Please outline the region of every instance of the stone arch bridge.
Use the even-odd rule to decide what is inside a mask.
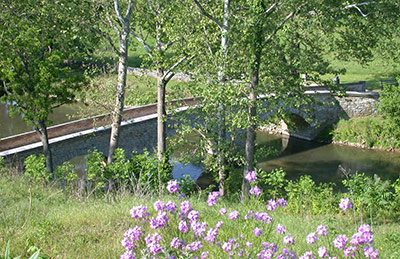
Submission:
[[[376,113],[376,105],[379,95],[374,92],[347,92],[347,96],[342,98],[332,95],[328,90],[309,90],[305,93],[312,95],[323,105],[313,104],[311,115],[305,112],[303,108],[298,109],[288,108],[292,114],[296,125],[295,129],[286,129],[284,134],[308,140],[314,139],[322,129],[329,125],[336,123],[341,118],[349,118],[370,116]],[[78,156],[86,155],[89,150],[96,149],[106,154],[108,147],[110,132],[109,122],[111,118],[108,114],[48,127],[50,147],[53,153],[53,162],[55,166]],[[152,104],[125,110],[121,126],[120,145],[129,154],[133,151],[141,152],[145,149],[152,150],[156,146],[157,138],[156,120],[157,122],[156,104]],[[9,163],[21,163],[28,156],[32,154],[38,154],[42,152],[42,145],[35,131],[21,134],[0,139],[0,156],[4,157]],[[178,105],[180,112],[185,112],[186,108],[197,103],[195,99],[189,98],[172,102],[170,105]],[[175,132],[173,127],[167,127],[167,135],[172,136]],[[172,116],[168,124],[176,124]],[[314,118],[311,123],[307,122],[310,116]],[[264,114],[259,116],[268,116]]]

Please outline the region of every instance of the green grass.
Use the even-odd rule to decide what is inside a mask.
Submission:
[[[152,212],[152,202],[158,199],[166,201],[171,200],[178,204],[182,201],[175,196],[170,195],[162,196],[140,196],[126,193],[79,199],[65,194],[58,188],[31,184],[22,176],[3,173],[0,177],[0,251],[4,251],[9,240],[13,256],[22,255],[26,257],[33,253],[26,251],[33,246],[41,249],[42,253],[47,258],[117,258],[125,250],[119,245],[126,229],[135,226],[135,220],[129,216],[129,208],[142,204],[149,207]],[[212,228],[222,218],[225,222],[218,235],[217,241],[224,242],[243,233],[245,240],[253,241],[254,247],[260,247],[261,241],[273,242],[280,244],[282,236],[276,234],[266,235],[269,228],[273,233],[277,222],[287,227],[287,234],[293,235],[296,241],[295,251],[300,254],[312,248],[305,241],[305,236],[321,224],[328,226],[330,232],[336,235],[340,233],[349,236],[356,230],[350,214],[341,212],[334,215],[303,216],[290,213],[284,209],[270,212],[274,220],[272,224],[262,225],[263,233],[258,239],[253,235],[252,231],[257,225],[254,221],[242,219],[248,210],[259,211],[265,211],[265,204],[259,201],[253,200],[244,204],[234,199],[225,199],[220,201],[213,207],[208,207],[205,202],[205,195],[198,194],[188,198],[193,205],[193,209],[198,210],[200,214],[200,221],[206,221]],[[396,223],[374,225],[374,247],[379,249],[381,258],[399,258],[400,253],[397,247],[400,241],[400,225]],[[228,220],[227,215],[221,217],[217,211],[224,206],[228,211],[239,210],[240,218],[234,221]],[[204,248],[209,250],[212,258],[226,258],[226,254],[219,249],[204,242]],[[164,240],[170,240],[177,232],[173,227],[160,231],[164,236]],[[314,251],[325,242],[320,239],[320,243],[312,246]],[[154,232],[142,223],[138,223],[149,232]],[[174,225],[174,219],[170,219],[170,225]]]
[[[333,141],[356,143],[364,145],[367,147],[378,147],[388,149],[400,149],[400,140],[396,135],[398,134],[398,130],[392,129],[389,122],[381,117],[372,117],[370,118],[355,118],[348,120],[341,119],[330,133]]]
[[[396,64],[384,57],[378,53],[376,53],[373,60],[367,64],[364,65],[354,60],[346,61],[339,60],[332,57],[328,57],[331,63],[333,68],[337,69],[344,68],[346,72],[342,75],[339,75],[341,83],[350,83],[362,81],[366,81],[366,85],[367,89],[372,90],[377,90],[381,89],[381,80],[388,80],[395,79],[400,73],[400,67]],[[326,79],[333,79],[334,75],[328,75],[323,78]]]

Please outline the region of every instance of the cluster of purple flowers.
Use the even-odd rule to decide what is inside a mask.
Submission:
[[[279,207],[283,207],[287,206],[287,203],[285,199],[281,198],[280,198],[276,200],[272,199],[268,200],[268,204],[266,206],[267,210],[271,211],[275,210],[279,205]]]
[[[167,183],[167,187],[166,187],[168,191],[172,194],[172,193],[179,192],[179,185],[177,180],[172,180]]]
[[[245,175],[245,179],[249,182],[251,182],[249,183],[253,182],[257,180],[257,175],[255,171],[251,171],[249,172]]]
[[[352,206],[348,197],[344,198],[342,198],[339,204],[339,208],[343,210],[343,211],[347,211],[346,210],[351,208]]]
[[[249,210],[245,216],[241,216],[237,210],[227,212],[226,208],[220,208],[218,213],[222,216],[226,214],[230,221],[241,221],[254,220],[257,224],[253,227],[253,237],[259,240],[254,243],[246,239],[242,233],[235,238],[224,239],[225,235],[218,235],[225,230],[223,221],[218,221],[214,227],[209,227],[206,221],[201,221],[201,214],[192,208],[192,204],[186,200],[182,201],[178,211],[178,206],[172,201],[165,202],[159,199],[152,204],[154,211],[150,212],[146,206],[134,206],[130,211],[130,216],[139,224],[125,232],[120,244],[125,248],[125,252],[121,255],[120,259],[132,259],[139,258],[146,253],[152,257],[179,258],[183,256],[200,259],[210,258],[209,251],[200,251],[206,247],[214,246],[227,254],[226,258],[231,257],[242,257],[247,258],[252,254],[261,259],[269,258],[286,259],[297,258],[301,259],[316,258],[335,258],[328,254],[336,254],[340,250],[340,256],[353,257],[360,255],[373,259],[378,258],[378,251],[372,247],[373,239],[371,228],[368,224],[361,225],[357,232],[350,239],[344,235],[338,235],[333,241],[333,247],[319,246],[317,250],[305,252],[302,256],[298,256],[292,250],[295,246],[295,240],[293,236],[288,234],[286,227],[277,223],[275,229],[276,234],[284,235],[280,244],[261,242],[261,247],[257,247],[261,238],[268,238],[266,233],[274,234],[268,230],[272,228],[264,225],[272,223],[273,219],[267,212],[256,212]],[[314,232],[309,233],[306,238],[307,244],[314,244],[322,237],[328,235],[328,227],[319,224]],[[279,207],[285,207],[288,203],[283,199],[270,199],[266,207],[266,211],[272,211]],[[219,196],[219,192],[211,192],[208,196],[207,202],[208,206],[214,206]],[[161,233],[170,232],[170,228],[176,228],[177,235],[170,239],[166,236],[162,237]],[[167,189],[172,193],[177,191],[177,181],[169,181]],[[344,198],[338,207],[349,209],[351,205],[348,198]],[[250,183],[257,179],[255,172],[250,172],[245,176]],[[244,224],[251,226],[252,222]],[[148,222],[148,229],[144,226]],[[279,246],[283,247],[279,253]]]
[[[261,193],[261,190],[257,185],[253,187],[249,190],[249,193],[258,197]]]
[[[210,207],[216,204],[218,200],[218,198],[220,195],[220,193],[216,191],[214,192],[209,193],[207,201],[208,206],[210,206]]]

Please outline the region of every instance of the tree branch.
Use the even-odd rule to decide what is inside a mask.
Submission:
[[[126,24],[125,23],[124,17],[122,17],[122,15],[120,11],[120,7],[119,0],[114,0],[114,7],[117,17],[121,24],[122,25]],[[129,8],[128,9],[129,11]]]
[[[115,45],[114,45],[113,41],[110,36],[103,32],[92,27],[91,29],[97,34],[105,38],[108,42],[112,48],[116,53],[119,53],[119,51]]]
[[[125,16],[125,20],[129,20],[130,15],[131,16],[133,8],[133,1],[131,0],[129,0],[128,6]]]
[[[162,80],[164,80],[168,82],[174,75],[175,73],[172,72],[173,70],[188,58],[188,56],[185,56],[180,59],[167,70],[164,74],[162,78]],[[194,57],[194,55],[189,58],[190,59]]]
[[[131,31],[132,37],[133,35],[136,39],[137,40],[142,44],[145,49],[146,53],[151,57],[152,57],[151,51],[152,53],[153,49],[142,37],[141,37],[137,34],[135,32]]]
[[[120,31],[118,27],[114,24],[110,17],[110,15],[108,11],[108,8],[106,8],[106,18],[111,28],[112,28],[117,32],[118,36],[120,35]]]
[[[208,18],[216,23],[221,30],[223,26],[221,22],[216,18],[208,13],[201,5],[197,0],[193,0],[194,2],[203,14],[204,15]]]
[[[304,6],[308,4],[309,3],[304,3],[298,7],[299,8],[295,10],[288,14],[285,18],[274,30],[265,40],[264,43],[268,43],[277,32],[282,28],[285,23],[297,13],[299,9],[300,9]]]
[[[341,9],[341,11],[348,10],[346,9],[354,8],[359,11],[359,12],[363,17],[367,17],[370,13],[366,14],[364,14],[362,10],[361,10],[359,6],[367,5],[372,4],[377,2],[373,1],[371,2],[364,2],[356,4],[351,4],[346,6]]]
[[[167,43],[168,44],[163,44],[162,46],[162,50],[165,51],[167,49],[177,41],[175,40],[173,40]]]

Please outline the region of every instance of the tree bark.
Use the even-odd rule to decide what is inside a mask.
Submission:
[[[246,130],[246,134],[245,153],[246,163],[244,167],[244,176],[249,172],[254,170],[254,157],[256,130],[256,124],[255,122],[257,113],[256,112],[256,95],[255,91],[258,85],[259,79],[259,65],[261,53],[256,53],[258,54],[256,58],[255,62],[257,62],[252,72],[250,88],[249,99],[248,111],[249,115],[249,125]],[[242,200],[248,199],[250,184],[243,176],[242,189]]]
[[[219,191],[221,196],[224,196],[226,194],[225,185],[225,163],[226,163],[224,147],[224,143],[226,140],[225,112],[225,108],[223,104],[219,102],[217,111],[218,129],[218,148],[217,152],[218,156],[218,169]],[[226,79],[225,72],[226,61],[228,53],[228,47],[229,35],[228,37],[229,27],[230,5],[231,0],[224,0],[224,12],[223,21],[221,29],[221,37],[222,59],[222,63],[218,72],[218,79],[220,84],[223,85]]]
[[[116,99],[115,108],[112,114],[112,124],[108,155],[107,162],[109,165],[113,160],[113,156],[117,147],[118,147],[120,132],[120,126],[123,112],[126,83],[127,71],[127,65],[129,33],[129,25],[124,28],[119,39],[120,48],[118,68],[118,81]]]
[[[133,7],[132,1],[129,1],[128,8],[125,17],[122,16],[120,12],[119,1],[115,0],[114,2],[116,14],[121,25],[121,31],[117,30],[119,38],[119,51],[118,55],[119,59],[118,66],[118,81],[117,86],[116,101],[114,110],[112,113],[112,125],[110,138],[108,155],[107,160],[107,164],[112,163],[114,154],[119,142],[120,131],[120,127],[124,106],[124,101],[126,84],[127,72],[127,65],[129,40],[130,30],[130,17]]]
[[[261,58],[263,46],[263,22],[259,16],[254,19],[257,19],[253,25],[255,30],[253,39],[251,43],[252,49],[253,59],[250,65],[250,76],[251,74],[249,97],[248,111],[249,125],[246,130],[245,156],[246,162],[244,169],[243,176],[244,176],[249,172],[254,170],[254,158],[255,142],[257,121],[256,100],[256,90],[259,84],[259,75]],[[243,177],[242,188],[242,201],[248,198],[249,194],[250,187],[250,183]]]
[[[47,129],[47,127],[44,121],[39,121],[38,123],[38,127],[35,127],[35,129],[39,136],[43,145],[43,153],[45,157],[46,161],[47,174],[52,175],[54,170],[53,166],[52,153],[49,144]]]

